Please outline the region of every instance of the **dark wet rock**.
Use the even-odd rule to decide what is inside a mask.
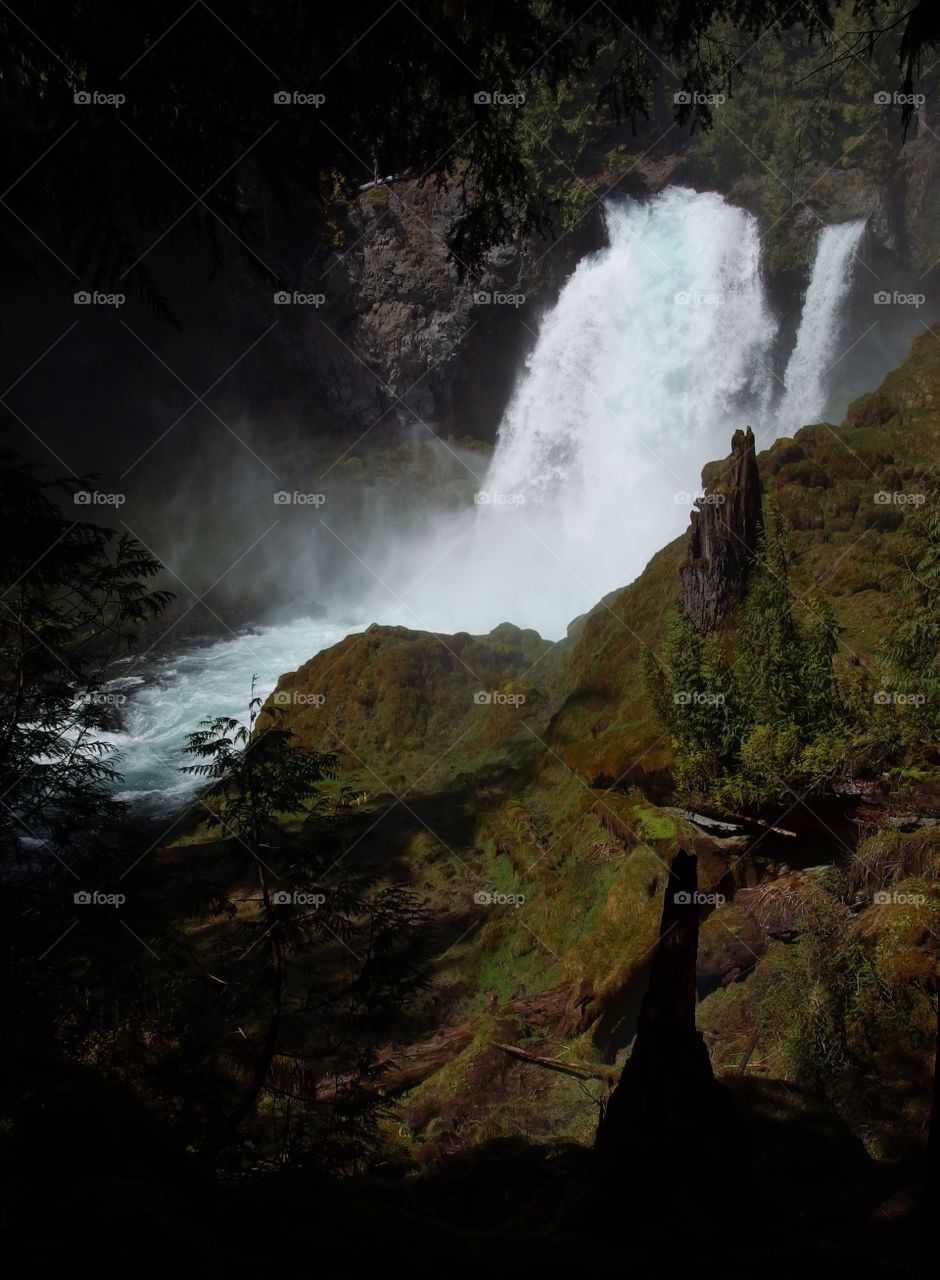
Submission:
[[[731,903],[717,909],[701,926],[697,968],[697,987],[699,999],[704,999],[710,992],[746,976],[752,970],[766,950],[768,942],[756,921],[747,916],[737,903]]]
[[[492,248],[481,273],[471,278],[450,252],[448,240],[461,209],[458,191],[408,181],[374,185],[351,206],[344,249],[314,254],[306,268],[305,290],[324,295],[322,306],[303,310],[296,354],[336,415],[355,425],[425,422],[437,432],[492,440],[513,388],[521,360],[532,345],[540,314],[552,304],[580,258],[604,245],[606,239],[600,207],[572,233],[553,242],[534,235]]]
[[[940,235],[936,215],[936,194],[940,178],[940,140],[937,136],[936,119],[932,119],[936,109],[935,103],[924,103],[918,113],[920,120],[899,154],[899,166],[903,179],[903,186],[898,194],[902,232],[902,244],[912,265],[928,270],[934,266],[940,253]]]

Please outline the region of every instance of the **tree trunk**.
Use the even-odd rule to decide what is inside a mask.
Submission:
[[[937,998],[937,1018],[935,1059],[930,1124],[927,1143],[922,1200],[920,1208],[921,1249],[924,1274],[936,1274],[932,1269],[936,1264],[936,1243],[938,1216],[940,1209],[940,982],[935,987]]]
[[[695,1024],[699,912],[696,857],[680,850],[674,857],[664,898],[661,928],[632,1051],[599,1124],[595,1146],[595,1186],[604,1195],[615,1193],[622,1212],[624,1189],[639,1218],[703,1226],[730,1198],[745,1194],[749,1157],[728,1093],[714,1078],[706,1045]]]
[[[234,1137],[239,1127],[255,1107],[269,1075],[279,1040],[283,1009],[285,959],[278,930],[279,924],[271,899],[263,862],[257,858],[257,868],[268,933],[273,981],[270,1015],[266,1032],[258,1053],[249,1086],[241,1102],[225,1123],[220,1145]]]

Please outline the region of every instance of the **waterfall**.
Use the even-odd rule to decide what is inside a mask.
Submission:
[[[670,503],[674,489],[696,487],[701,463],[741,411],[759,412],[769,399],[770,385],[763,364],[777,331],[764,297],[760,275],[760,244],[756,221],[716,196],[673,188],[649,203],[628,202],[608,207],[609,248],[581,263],[544,323],[524,377],[502,423],[488,483],[497,492],[521,492],[534,502],[552,500],[584,517],[582,500],[590,498],[606,519],[621,524],[625,496],[643,492],[651,471],[658,470]]]
[[[857,250],[865,225],[865,219],[825,227],[820,233],[814,264],[804,300],[801,320],[794,349],[784,374],[784,393],[776,413],[777,434],[790,434],[802,425],[818,421],[826,409],[826,377],[839,354],[837,346],[840,333],[841,312],[849,287]]]
[[[409,533],[374,509],[369,544],[351,552],[356,588],[342,621],[304,620],[152,660],[140,689],[130,689],[137,668],[127,667],[128,707],[123,730],[107,737],[125,752],[126,797],[143,810],[185,800],[194,785],[175,773],[182,742],[202,715],[243,712],[254,671],[266,693],[280,674],[351,631],[375,622],[443,632],[484,632],[507,620],[558,639],[572,619],[636,577],[653,554],[685,529],[704,463],[726,456],[734,428],[751,424],[761,447],[822,414],[862,222],[822,231],[782,394],[772,371],[779,330],[763,292],[759,229],[754,219],[717,196],[673,188],[647,202],[613,200],[606,208],[609,246],[581,262],[546,315],[502,423],[489,468],[474,461],[476,502],[435,518],[421,517]],[[374,586],[362,591],[365,570]]]
[[[759,448],[823,411],[826,373],[835,353],[840,316],[862,223],[824,229],[820,237],[803,317],[782,395],[771,368],[779,331],[762,286],[760,230],[755,219],[716,194],[671,187],[649,201],[613,200],[605,207],[609,246],[581,261],[545,318],[499,430],[492,462],[480,481],[475,514],[436,523],[410,545],[390,546],[379,578],[396,586],[381,618],[428,630],[481,632],[507,619],[553,638],[563,635],[568,621],[641,573],[650,556],[685,529],[704,463],[726,456],[734,428],[753,425]]]

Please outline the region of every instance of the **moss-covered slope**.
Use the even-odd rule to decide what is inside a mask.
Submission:
[[[700,983],[702,1019],[717,1068],[786,1076],[793,1034],[783,1015],[771,1026],[767,990],[800,956],[759,923],[735,892],[789,876],[779,848],[789,847],[800,866],[799,839],[763,830],[733,839],[709,837],[667,808],[672,748],[651,707],[642,669],[679,597],[686,540],[680,538],[653,557],[643,574],[571,626],[568,638],[555,646],[507,624],[485,637],[439,636],[380,626],[346,640],[280,680],[273,699],[304,744],[339,751],[343,773],[364,789],[369,830],[357,838],[358,857],[404,877],[423,892],[439,932],[431,989],[414,1027],[474,1020],[470,1045],[405,1101],[403,1113],[417,1140],[439,1147],[443,1116],[450,1150],[453,1126],[464,1125],[460,1146],[500,1132],[587,1137],[593,1123],[593,1107],[571,1078],[511,1062],[497,1044],[507,1042],[583,1062],[608,1062],[629,1042],[657,926],[666,864],[680,842],[699,851],[701,889],[722,895],[703,928]],[[793,589],[799,600],[813,589],[831,602],[839,627],[839,664],[870,665],[893,611],[907,543],[905,521],[932,487],[940,437],[940,330],[920,336],[903,366],[852,405],[844,423],[810,425],[758,455],[762,485],[776,497],[793,537]],[[845,867],[852,852],[844,813],[836,830],[823,821],[804,857]],[[724,463],[707,466],[703,482],[712,484]],[[384,857],[394,830],[395,867]]]

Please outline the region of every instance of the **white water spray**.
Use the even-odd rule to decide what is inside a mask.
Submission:
[[[734,428],[752,424],[760,447],[818,417],[825,405],[826,373],[835,353],[841,315],[863,222],[825,229],[820,237],[803,316],[778,410],[772,365],[778,329],[762,288],[760,231],[754,218],[715,195],[672,187],[648,202],[628,200],[607,205],[609,247],[583,260],[542,322],[538,338],[501,426],[491,466],[479,480],[478,507],[386,549],[378,576],[390,589],[374,601],[371,616],[427,630],[484,632],[506,619],[559,638],[570,620],[640,574],[651,555],[685,529],[704,463],[726,455]]]
[[[194,645],[141,662],[136,656],[126,659],[117,669],[123,673],[103,689],[103,699],[123,708],[123,730],[97,735],[122,753],[116,764],[125,781],[119,797],[132,804],[136,812],[158,814],[168,805],[185,805],[205,781],[179,773],[179,766],[196,762],[182,753],[186,738],[205,719],[227,715],[246,722],[254,677],[258,677],[253,693],[265,698],[273,689],[280,674],[295,669],[317,653],[358,629],[351,623],[318,619],[299,619],[283,626],[269,627],[201,645]]]
[[[543,320],[536,343],[502,423],[491,465],[479,482],[479,503],[471,528],[440,521],[431,540],[395,550],[384,563],[382,580],[397,584],[408,613],[393,609],[394,620],[433,630],[484,631],[507,619],[557,639],[574,616],[592,607],[604,594],[638,576],[650,555],[684,528],[703,462],[726,453],[732,426],[763,415],[772,394],[768,357],[777,331],[761,283],[757,222],[716,195],[675,188],[648,202],[620,201],[606,207],[610,246],[582,261]],[[444,559],[410,588],[411,566],[432,564],[431,548]],[[410,569],[401,575],[395,559],[401,556]]]

